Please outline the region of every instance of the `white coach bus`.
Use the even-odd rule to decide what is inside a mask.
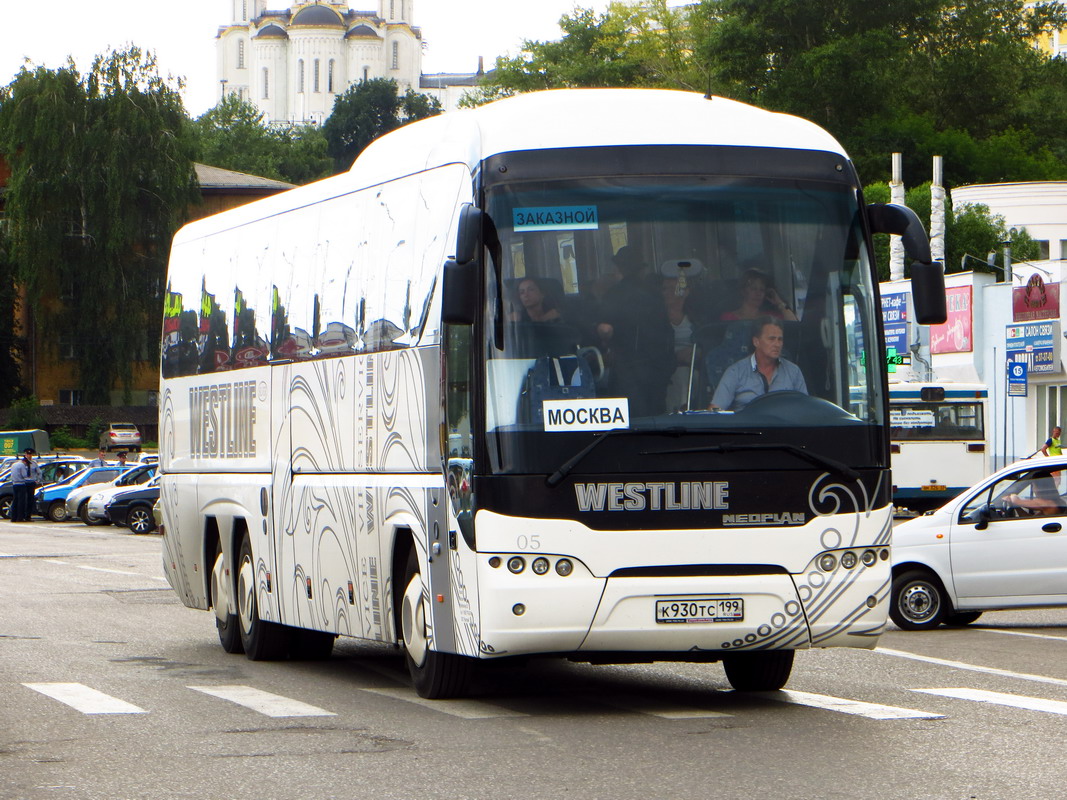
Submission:
[[[478,660],[544,653],[589,662],[722,661],[732,686],[749,690],[777,689],[787,681],[796,649],[827,646],[874,647],[887,617],[891,520],[887,407],[877,281],[871,265],[871,232],[897,232],[912,255],[918,321],[944,320],[943,279],[915,215],[894,206],[865,206],[852,164],[836,140],[811,123],[718,98],[653,90],[566,90],[529,94],[407,125],[368,146],[349,172],[190,224],[174,238],[164,324],[160,429],[165,571],[186,606],[213,610],[222,646],[255,659],[326,656],[339,634],[401,646],[418,692],[427,698],[461,695]],[[750,392],[730,410],[716,394],[725,367],[749,359],[765,333],[795,366],[790,391]],[[771,324],[754,331],[751,316],[766,314]]]
[[[921,512],[939,507],[990,474],[986,426],[988,390],[984,384],[952,383],[890,383],[890,426],[893,497],[896,504]]]

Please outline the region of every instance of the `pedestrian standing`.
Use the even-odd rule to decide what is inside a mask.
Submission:
[[[14,464],[11,471],[11,478],[13,486],[13,498],[11,510],[11,522],[31,521],[31,506],[35,489],[43,480],[42,472],[39,465],[32,459],[36,452],[31,448],[26,448],[21,459]]]
[[[126,451],[120,451],[117,456],[117,464],[119,468],[126,468],[128,465],[127,459],[127,455]]]
[[[1041,453],[1045,456],[1058,456],[1062,454],[1061,439],[1060,439],[1062,431],[1058,425],[1052,428],[1049,438],[1041,448]]]
[[[97,458],[90,461],[87,466],[92,467],[100,467],[109,466],[106,458],[107,452],[103,449],[101,449]]]

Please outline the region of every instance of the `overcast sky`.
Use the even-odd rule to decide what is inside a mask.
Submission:
[[[10,82],[27,57],[40,66],[58,67],[71,55],[83,70],[88,68],[94,55],[132,43],[157,53],[161,72],[186,77],[185,103],[195,117],[214,105],[218,93],[214,44],[218,26],[228,22],[229,0],[59,0],[39,4],[23,0],[0,0],[0,86]],[[423,60],[423,72],[474,72],[480,54],[489,68],[497,55],[517,53],[522,39],[549,40],[560,39],[559,18],[574,9],[575,0],[414,0],[415,24],[421,27],[427,47]],[[377,0],[351,0],[350,9],[376,10]],[[577,5],[603,10],[604,0],[586,0]],[[284,9],[292,4],[287,0],[272,0],[268,7]]]

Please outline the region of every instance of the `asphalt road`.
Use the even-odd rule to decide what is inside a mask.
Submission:
[[[915,634],[889,629],[876,651],[822,650],[799,653],[787,691],[760,695],[732,692],[720,666],[665,664],[601,667],[546,660],[485,670],[468,701],[422,701],[411,689],[394,650],[344,639],[324,662],[253,663],[219,648],[211,615],[182,607],[161,575],[159,538],[69,523],[12,524],[0,521],[0,798],[561,798],[946,798],[1047,798],[1063,796],[1067,773],[1062,734],[1067,713],[1067,610],[989,613],[969,628]]]

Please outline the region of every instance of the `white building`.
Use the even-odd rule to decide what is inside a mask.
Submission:
[[[400,92],[420,88],[422,45],[422,31],[413,25],[413,0],[378,0],[375,11],[352,10],[343,0],[297,1],[285,10],[268,10],[266,0],[227,0],[231,22],[220,27],[216,44],[220,99],[226,93],[234,93],[256,105],[273,123],[320,123],[331,113],[336,97],[358,81],[379,78],[394,79]]]

